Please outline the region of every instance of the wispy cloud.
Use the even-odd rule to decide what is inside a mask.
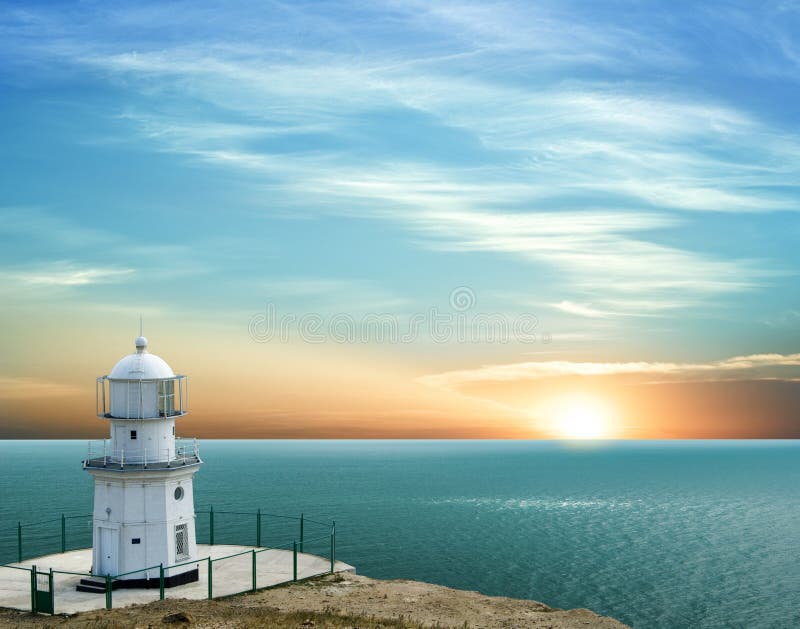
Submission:
[[[409,13],[416,22],[431,29],[431,22],[439,32],[447,32],[473,49],[492,51],[535,54],[540,61],[549,65],[574,65],[627,67],[643,63],[651,67],[673,67],[690,63],[689,59],[676,48],[671,48],[656,37],[609,21],[583,22],[575,19],[575,13],[566,6],[534,6],[529,3],[459,2],[405,2],[397,6]]]
[[[0,281],[36,287],[68,287],[83,286],[91,284],[110,283],[122,281],[127,276],[134,273],[134,269],[102,268],[94,268],[80,267],[68,262],[49,264],[42,267],[18,270],[0,270]]]
[[[676,221],[664,215],[617,213],[572,213],[563,212],[541,212],[521,215],[464,213],[429,213],[409,218],[414,227],[429,235],[428,245],[441,250],[456,251],[490,251],[506,253],[556,266],[565,273],[571,287],[608,297],[609,293],[618,294],[656,295],[663,291],[674,291],[673,296],[691,293],[723,293],[751,288],[770,275],[755,262],[723,260],[631,237],[628,233],[659,227]]]
[[[590,304],[582,304],[564,300],[558,303],[550,304],[551,307],[564,312],[582,317],[597,318],[604,318],[621,314],[614,312],[595,308]]]
[[[507,364],[489,365],[474,369],[457,370],[422,376],[418,380],[426,385],[453,390],[476,383],[499,382],[519,382],[571,376],[595,377],[625,375],[643,377],[650,381],[654,377],[677,380],[750,379],[778,379],[797,380],[800,376],[800,354],[754,354],[705,363],[642,362],[615,362],[531,361]]]
[[[231,150],[191,148],[183,137],[179,142],[166,142],[169,150],[225,167],[241,169],[261,177],[260,186],[271,180],[273,188],[282,190],[323,212],[341,213],[395,222],[420,235],[421,246],[440,251],[478,252],[484,251],[508,254],[553,266],[569,273],[570,286],[608,299],[608,292],[617,293],[679,291],[670,298],[677,303],[688,300],[686,293],[714,293],[739,291],[755,287],[771,275],[758,261],[715,259],[703,253],[687,251],[634,237],[635,232],[653,231],[686,223],[685,217],[660,211],[636,212],[596,208],[578,212],[554,208],[553,190],[524,178],[514,178],[493,167],[464,169],[427,166],[414,163],[373,164],[356,168],[336,161],[335,156],[302,155],[290,157],[235,148]]]
[[[230,114],[249,116],[248,124],[177,120],[175,115],[143,114],[142,134],[169,144],[172,149],[230,165],[253,166],[259,156],[242,149],[243,138],[311,130],[344,138],[351,132],[353,115],[394,107],[427,112],[444,125],[473,135],[488,149],[515,152],[515,163],[507,164],[529,183],[546,180],[550,195],[573,194],[576,189],[593,189],[671,209],[740,212],[798,208],[781,190],[789,155],[798,151],[798,142],[736,107],[695,94],[666,92],[649,82],[635,81],[621,85],[599,81],[548,82],[539,77],[532,86],[491,76],[492,59],[473,60],[467,70],[436,52],[426,58],[402,58],[377,48],[367,61],[363,55],[333,51],[185,44],[167,51],[84,55],[74,60],[137,80],[142,90],[168,92],[178,87]],[[574,39],[575,28],[553,27],[542,48],[555,49],[554,38],[573,51],[596,44],[591,37]],[[496,10],[461,7],[430,13],[468,16]],[[600,46],[623,54],[622,36]],[[752,175],[748,182],[732,175],[746,169]],[[548,18],[532,19],[523,23],[548,23]],[[510,22],[497,32],[515,32]],[[523,159],[529,160],[527,168],[519,169]],[[578,140],[584,153],[575,151]]]
[[[120,125],[134,125],[137,143],[246,176],[255,197],[264,192],[305,214],[334,213],[392,222],[413,233],[418,246],[441,252],[492,253],[559,271],[556,309],[584,318],[647,313],[761,287],[780,271],[772,261],[716,252],[709,241],[681,244],[674,231],[690,232],[699,214],[795,211],[800,143],[796,133],[723,96],[679,79],[701,67],[684,43],[652,20],[623,26],[604,12],[516,3],[445,2],[362,7],[369,19],[343,20],[332,11],[282,7],[266,11],[232,9],[226,21],[210,29],[202,6],[189,13],[166,7],[116,9],[107,15],[108,31],[50,18],[15,18],[32,54],[49,55],[138,94],[137,105],[118,113]],[[410,146],[405,157],[369,143],[393,125],[396,115],[423,116],[431,134],[453,134],[470,145],[469,155],[434,156]],[[155,14],[191,24],[190,37],[154,43],[139,29],[119,42],[111,35],[155,22]],[[31,45],[29,36],[46,25],[59,35]],[[285,34],[311,25],[316,36],[289,37]],[[637,311],[610,305],[626,299],[639,301]],[[286,137],[312,138],[287,150]],[[377,132],[364,121],[377,115]],[[404,46],[392,45],[400,31]],[[270,35],[253,38],[251,29]]]

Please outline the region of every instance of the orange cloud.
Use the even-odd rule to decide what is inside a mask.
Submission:
[[[795,411],[800,402],[800,354],[754,354],[705,363],[633,362],[610,363],[558,361],[529,362],[486,366],[468,370],[458,370],[423,376],[417,379],[424,384],[475,399],[491,400],[519,412],[527,412],[533,430],[546,430],[553,422],[549,409],[560,401],[578,395],[590,395],[607,402],[616,409],[618,429],[614,436],[629,438],[800,438],[800,426]]]
[[[622,374],[644,376],[660,375],[677,379],[695,380],[700,379],[759,378],[794,379],[800,377],[800,371],[790,378],[781,373],[779,368],[800,367],[800,354],[757,354],[704,363],[634,362],[582,362],[560,361],[526,362],[484,366],[476,369],[458,370],[423,376],[418,381],[428,385],[452,390],[471,383],[484,382],[520,381],[569,376],[605,376]]]

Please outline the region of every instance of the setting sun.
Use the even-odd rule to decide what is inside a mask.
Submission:
[[[556,403],[550,413],[552,432],[560,438],[569,439],[595,439],[612,438],[614,431],[612,424],[612,415],[608,405],[602,400],[591,396],[581,395],[579,396],[571,396]]]

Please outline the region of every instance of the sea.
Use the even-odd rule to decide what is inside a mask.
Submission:
[[[307,540],[320,532],[323,547],[329,530],[314,523],[336,521],[336,558],[354,565],[360,574],[383,579],[413,579],[495,595],[535,599],[557,608],[587,608],[639,628],[800,628],[800,441],[625,441],[603,442],[525,441],[243,441],[209,440],[200,442],[204,465],[194,479],[199,542],[208,534],[210,506],[215,509],[217,541],[255,544],[254,513],[304,516]],[[25,555],[58,552],[61,513],[81,516],[92,512],[92,481],[80,467],[87,445],[79,441],[0,441],[0,552],[5,563],[16,559],[18,521],[23,523]],[[264,544],[278,546],[297,538],[297,521],[263,515]],[[68,519],[68,545],[90,545],[91,526],[85,517]]]

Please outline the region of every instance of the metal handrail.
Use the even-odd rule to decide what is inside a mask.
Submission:
[[[131,450],[122,449],[110,450],[108,440],[88,441],[87,446],[87,454],[85,462],[102,460],[104,466],[110,463],[118,464],[123,468],[126,462],[130,465],[142,465],[146,466],[150,463],[169,463],[179,461],[184,463],[188,460],[200,460],[200,450],[197,438],[176,438],[174,448],[142,449],[136,449],[132,451],[142,454],[131,454]]]
[[[281,514],[277,514],[261,511],[261,517],[269,517],[286,519],[298,521],[303,519],[308,522],[325,526],[330,526],[331,522],[322,522],[305,517],[299,516],[293,516]],[[228,511],[213,509],[214,513],[218,514],[241,515],[248,515],[252,516],[258,514],[255,512],[248,512]],[[210,513],[210,509],[199,509],[195,508],[195,513],[199,513],[206,514]]]
[[[163,600],[165,596],[165,572],[171,569],[194,564],[199,571],[201,562],[207,565],[208,599],[214,598],[213,583],[214,565],[219,562],[241,557],[251,556],[251,576],[243,586],[242,592],[270,588],[280,584],[259,587],[257,580],[257,570],[258,554],[269,551],[289,552],[292,557],[292,576],[281,583],[299,582],[325,574],[333,574],[336,570],[336,521],[327,523],[330,528],[329,534],[304,540],[304,521],[317,522],[300,516],[299,543],[297,538],[289,544],[267,548],[260,547],[261,516],[288,517],[262,513],[259,508],[255,513],[247,514],[256,516],[258,531],[256,547],[221,557],[212,558],[210,554],[202,558],[198,557],[166,566],[162,564],[144,567],[113,575],[104,575],[51,569],[49,573],[49,592],[53,593],[53,575],[59,574],[89,577],[102,580],[105,585],[106,608],[111,609],[113,605],[114,580],[124,577],[144,573],[149,579],[151,571],[158,570],[159,598]],[[330,559],[330,568],[312,575],[299,574],[298,556],[304,552],[303,546],[328,539],[330,544],[329,558],[324,554],[304,553],[322,559]],[[37,609],[38,591],[37,576],[48,574],[37,570],[35,565],[28,567],[7,564],[2,566],[31,573],[31,610],[52,613],[54,607]],[[61,514],[61,538],[62,552],[66,552],[66,531],[65,524],[68,519],[83,518],[88,516]],[[17,524],[18,541],[18,563],[23,562],[22,523]],[[214,532],[213,506],[210,506],[210,544],[214,545]],[[245,515],[245,512],[228,512],[239,514]],[[43,524],[49,521],[38,521]]]
[[[254,549],[250,549],[243,551],[226,556],[221,557],[217,558],[213,558],[209,557],[212,562],[216,562],[247,554],[251,554]]]

